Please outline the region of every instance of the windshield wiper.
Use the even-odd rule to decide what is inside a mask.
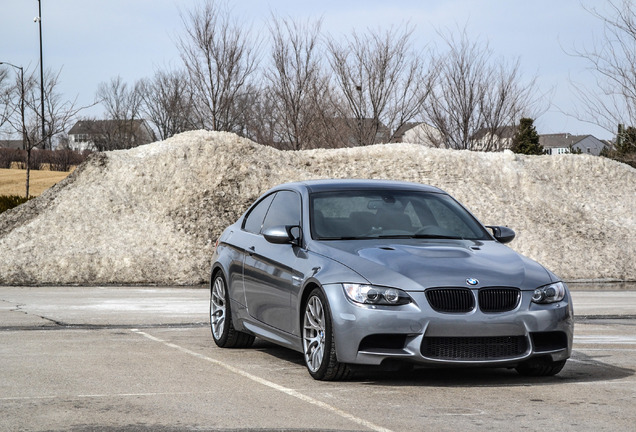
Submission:
[[[393,235],[379,235],[359,237],[355,236],[327,237],[321,237],[316,240],[358,240],[381,239],[453,239],[462,240],[464,237],[442,235],[436,234],[395,234]]]
[[[422,239],[456,239],[461,240],[464,238],[463,237],[434,234],[414,234],[410,236],[409,237],[409,238]]]
[[[316,240],[353,240],[360,239],[360,237],[350,236],[344,236],[340,237],[321,237]]]
[[[455,236],[451,236],[436,234],[394,234],[392,235],[389,234],[385,235],[381,235],[366,237],[362,238],[381,239],[464,239],[461,237]]]

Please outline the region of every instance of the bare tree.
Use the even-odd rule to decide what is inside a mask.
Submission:
[[[131,87],[118,75],[107,82],[99,83],[96,98],[105,108],[106,119],[102,120],[89,119],[85,120],[88,128],[87,133],[93,137],[93,143],[97,150],[101,151],[132,148],[148,141],[140,139],[140,133],[142,98],[142,85],[138,83]]]
[[[536,78],[532,78],[527,81],[523,80],[518,59],[514,63],[508,64],[502,60],[492,68],[492,79],[484,93],[483,101],[479,108],[483,115],[482,137],[477,143],[473,135],[472,150],[489,151],[500,151],[510,146],[512,136],[516,131],[518,123],[524,115],[530,114],[537,117],[544,107],[539,106],[540,98],[536,88]]]
[[[23,136],[24,148],[26,152],[26,197],[29,198],[30,171],[32,167],[32,151],[37,147],[44,147],[46,142],[64,133],[79,112],[86,107],[76,107],[76,101],[64,100],[58,91],[59,81],[61,70],[56,72],[47,70],[44,77],[44,105],[47,121],[46,136],[41,135],[41,103],[40,86],[36,71],[29,72],[25,70],[24,85],[24,94],[22,94],[22,84],[18,78],[12,88],[11,96],[9,100],[11,114],[8,118],[7,122],[13,134]],[[22,97],[24,97],[24,134],[23,129],[22,113],[20,108]]]
[[[136,85],[131,88],[123,80],[120,75],[111,79],[108,83],[104,82],[100,83],[96,94],[96,98],[105,108],[107,117],[114,120],[132,120],[140,117],[140,111],[142,100],[138,85]]]
[[[607,1],[608,13],[603,13],[594,8],[587,10],[603,24],[603,38],[591,47],[575,49],[574,54],[587,61],[590,72],[596,79],[593,88],[573,81],[572,85],[583,107],[582,109],[574,114],[578,119],[599,125],[608,131],[616,133],[618,124],[636,125],[636,6],[631,0]]]
[[[194,128],[192,118],[193,114],[193,105],[192,92],[185,72],[177,71],[166,71],[158,70],[151,79],[144,79],[139,82],[139,93],[142,101],[141,108],[142,112],[152,123],[157,131],[161,140],[166,139],[174,135]]]
[[[267,86],[259,85],[256,83],[249,83],[243,90],[234,102],[236,108],[238,112],[237,119],[237,123],[239,126],[235,129],[237,133],[263,145],[276,146],[276,140],[274,136],[274,132],[278,126],[278,122],[275,116],[275,107],[274,98]]]
[[[437,147],[490,151],[500,150],[503,143],[499,137],[503,127],[516,125],[521,117],[536,109],[537,99],[533,98],[535,83],[534,79],[524,84],[520,73],[518,60],[510,65],[500,60],[492,61],[492,53],[486,44],[470,40],[464,29],[459,40],[452,35],[443,37],[448,50],[435,56],[435,77],[432,90],[423,110],[426,120],[431,126],[428,139]],[[477,131],[487,131],[477,138]]]
[[[388,141],[401,126],[415,118],[429,92],[429,76],[425,71],[422,57],[411,49],[412,30],[408,27],[401,30],[377,31],[369,31],[365,34],[354,33],[343,45],[331,38],[328,43],[331,65],[337,90],[335,107],[339,107],[341,118],[347,122],[347,127],[353,131],[357,145],[368,145],[380,141]]]
[[[9,83],[8,72],[4,67],[0,71],[0,131],[4,124],[5,124],[11,113],[12,104],[10,103],[11,99],[11,87]]]
[[[194,98],[194,110],[199,127],[215,130],[234,131],[242,127],[237,123],[242,113],[235,107],[235,102],[246,88],[252,75],[256,71],[258,45],[251,37],[249,31],[244,30],[237,22],[233,20],[227,5],[213,0],[206,0],[204,4],[183,15],[182,20],[187,34],[177,41],[181,56],[189,76]]]
[[[271,57],[271,66],[264,72],[268,83],[267,97],[272,99],[273,110],[270,114],[275,121],[273,133],[275,142],[281,147],[297,150],[318,145],[315,132],[324,113],[325,104],[321,100],[328,85],[321,63],[322,54],[320,44],[321,19],[313,22],[300,23],[289,19],[278,19],[272,15],[270,26],[270,31],[273,42]]]

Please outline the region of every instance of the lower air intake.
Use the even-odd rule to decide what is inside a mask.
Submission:
[[[443,360],[471,361],[494,360],[518,357],[526,353],[528,347],[526,337],[522,336],[500,336],[498,337],[424,337],[421,348],[421,352],[424,357]]]

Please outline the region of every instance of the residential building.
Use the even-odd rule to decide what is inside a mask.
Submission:
[[[123,121],[117,120],[80,120],[72,127],[68,133],[69,140],[68,145],[71,149],[80,151],[87,150],[95,150],[99,151],[129,148],[153,142],[156,140],[154,133],[144,119]]]
[[[507,149],[511,149],[513,139],[519,126],[502,126],[497,128],[480,128],[472,137],[472,150],[479,151],[501,151]]]
[[[439,147],[441,143],[441,132],[436,128],[426,123],[412,122],[414,123],[409,122],[401,126],[394,135],[392,142],[398,142],[418,144],[430,147]]]
[[[573,135],[566,133],[562,133],[558,134],[548,134],[540,136],[540,143],[544,148],[546,154],[556,155],[559,154],[565,154],[580,150],[581,154],[588,154],[598,156],[606,145],[604,142],[591,135]]]

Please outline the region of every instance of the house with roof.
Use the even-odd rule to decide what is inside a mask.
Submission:
[[[436,128],[426,123],[420,122],[406,122],[395,133],[392,142],[399,143],[397,142],[418,144],[430,147],[439,147],[442,140],[442,133]]]
[[[588,154],[598,156],[606,145],[604,142],[591,135],[574,135],[566,133],[562,133],[558,134],[551,134],[541,135],[539,141],[546,153],[552,155],[565,154],[580,150],[581,154]]]
[[[511,149],[513,140],[519,126],[502,126],[495,128],[481,128],[474,133],[471,140],[472,142],[472,150],[479,151],[501,151],[507,149]]]
[[[129,148],[153,142],[157,139],[154,133],[146,121],[142,119],[135,120],[80,120],[68,131],[68,145],[70,149],[79,151],[88,150],[95,150],[100,151]]]

